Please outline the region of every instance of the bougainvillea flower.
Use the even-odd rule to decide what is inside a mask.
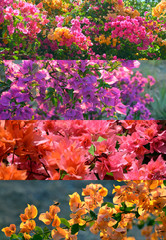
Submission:
[[[56,230],[54,228],[51,232],[51,235],[53,239],[54,240],[59,240],[64,238],[67,239],[68,237],[68,231],[60,227],[57,227]]]
[[[5,233],[6,237],[9,237],[16,232],[16,228],[15,224],[10,224],[10,226],[8,227],[3,228],[2,231]]]
[[[51,205],[49,209],[49,213],[47,210],[46,213],[44,213],[40,214],[39,219],[39,220],[43,221],[46,225],[50,225],[52,223],[52,226],[56,226],[54,225],[59,226],[60,224],[60,220],[58,216],[57,215],[58,212],[60,212],[60,208],[58,206],[52,205]],[[53,221],[53,223],[51,222]]]
[[[3,163],[1,163],[0,168],[0,180],[24,180],[26,179],[26,175],[27,171],[25,170],[18,170],[16,166],[14,165],[7,166]]]
[[[28,233],[32,231],[33,231],[36,226],[36,222],[33,220],[28,220],[24,223],[23,221],[20,225],[20,230],[21,228],[20,232],[23,233]]]
[[[29,205],[28,203],[28,206],[25,210],[24,212],[26,213],[20,215],[21,221],[24,222],[25,222],[29,219],[31,219],[36,218],[36,217],[38,213],[37,208],[33,205]]]

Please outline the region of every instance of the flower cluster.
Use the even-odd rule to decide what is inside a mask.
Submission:
[[[68,7],[69,9],[69,4],[62,0],[43,0],[39,2],[42,2],[45,10],[48,11],[48,14],[51,15],[55,16],[56,15],[54,14],[59,15],[63,13],[65,13],[69,10]]]
[[[111,54],[115,55],[119,58],[123,58],[127,55],[129,59],[137,59],[138,55],[142,58],[151,58],[156,58],[159,52],[155,51],[157,40],[160,35],[162,35],[159,39],[166,40],[164,35],[160,34],[165,30],[165,24],[158,19],[155,21],[147,15],[146,17],[140,17],[138,12],[133,10],[132,8],[124,8],[124,3],[114,7],[109,11],[104,14],[107,15],[103,17],[102,22],[92,19],[84,15],[89,20],[84,24],[83,28],[86,34],[90,35],[93,43],[92,49],[95,53],[97,51],[100,56],[100,58],[105,51],[106,56],[111,58]],[[101,10],[97,10],[100,12],[100,19],[101,17]],[[151,48],[154,51],[150,51]],[[90,17],[92,14],[89,13]],[[111,51],[109,50],[111,46]],[[144,55],[146,51],[146,56]]]
[[[49,207],[49,211],[40,214],[39,219],[47,225],[52,225],[52,229],[36,227],[36,222],[32,219],[36,218],[38,212],[36,207],[34,205],[30,205],[25,209],[25,213],[20,215],[21,221],[19,234],[16,236],[16,228],[15,224],[12,224],[8,227],[3,228],[2,230],[7,237],[30,240],[28,239],[49,239],[58,240],[62,239],[69,240],[77,240],[78,232],[81,230],[86,230],[88,226],[92,234],[100,234],[100,239],[109,240],[107,239],[132,240],[136,239],[133,237],[127,237],[127,233],[133,227],[133,223],[142,229],[140,233],[148,239],[156,239],[156,240],[165,238],[166,232],[166,223],[165,225],[166,217],[165,211],[166,205],[166,186],[165,188],[166,183],[160,180],[154,181],[131,181],[127,182],[121,186],[115,186],[113,190],[114,195],[113,199],[113,203],[109,202],[104,202],[104,197],[108,195],[108,190],[100,184],[89,184],[82,191],[82,196],[84,196],[84,200],[82,202],[80,195],[76,192],[69,196],[70,198],[69,203],[71,212],[69,221],[64,218],[59,218],[58,213],[60,212],[60,208],[56,204]]]
[[[9,21],[10,23],[7,27],[9,35],[12,35],[14,32],[19,30],[21,34],[22,33],[25,34],[30,37],[35,38],[36,38],[38,33],[41,31],[39,27],[38,28],[38,24],[44,25],[50,21],[46,19],[46,15],[41,15],[39,9],[43,6],[36,6],[32,4],[24,2],[25,1],[21,1],[18,3],[13,3],[13,5],[8,7],[4,9],[4,19]],[[17,25],[15,26],[13,25],[15,16],[16,18],[19,16],[20,13],[22,15],[21,22],[18,21]],[[28,22],[26,26],[23,23],[24,21]]]
[[[123,104],[128,105],[128,112],[126,118],[127,119],[149,119],[149,118],[151,114],[149,110],[146,106],[151,102],[153,102],[153,99],[149,94],[145,93],[145,95],[139,94],[144,92],[144,87],[148,84],[151,86],[155,84],[155,80],[152,76],[148,76],[148,78],[144,78],[140,73],[138,70],[135,75],[136,76],[130,77],[133,73],[130,67],[133,67],[129,64],[133,64],[133,61],[129,62],[131,63],[128,62],[128,67],[123,61],[123,67],[113,71],[115,77],[116,76],[118,80],[118,81],[113,84],[113,87],[118,87],[121,91],[121,97]],[[127,67],[128,71],[124,71],[124,67]],[[136,62],[138,63],[138,68],[139,64],[140,63]]]
[[[135,180],[140,179],[144,180],[159,179],[166,179],[166,165],[165,161],[166,147],[166,132],[165,121],[149,120],[142,120],[138,121],[126,120],[116,121],[112,120],[104,121],[100,120],[96,121],[83,121],[79,120],[67,121],[60,120],[52,121],[27,121],[1,120],[0,125],[0,179],[12,180],[25,179],[45,179],[56,180],[61,179],[68,180],[72,179],[75,180],[88,179],[92,180],[101,179],[118,179]]]
[[[120,62],[114,61],[109,62],[100,60],[65,61],[59,60],[34,61],[30,60],[25,60],[19,64],[15,64],[13,60],[4,61],[6,69],[6,81],[0,95],[0,115],[1,119],[60,119],[65,119],[69,120],[76,119],[105,119],[118,117],[124,120],[124,116],[128,119],[149,119],[150,113],[147,107],[149,103],[154,100],[149,95],[145,93],[144,89],[147,84],[153,85],[155,81],[153,77],[145,78],[138,72],[133,76],[132,68],[139,68],[139,61],[124,61]]]
[[[42,4],[35,5],[31,3],[29,3],[25,1],[12,1],[10,5],[9,6],[5,6],[2,12],[0,17],[1,21],[0,23],[3,24],[3,29],[2,33],[3,41],[4,44],[9,44],[11,48],[9,54],[13,55],[13,51],[19,52],[19,48],[23,50],[23,49],[27,48],[27,43],[25,42],[28,42],[29,48],[27,51],[31,52],[31,48],[35,48],[32,50],[35,50],[36,45],[34,45],[38,43],[38,38],[37,40],[38,35],[41,31],[42,27],[43,29],[46,24],[48,24],[49,20],[47,17],[47,12],[42,10],[43,6]],[[4,50],[0,53],[3,54],[8,53],[8,52]],[[15,39],[17,39],[16,43]]]
[[[156,17],[164,17],[164,16],[166,13],[166,1],[164,0],[163,0],[158,4],[157,5],[157,6],[152,9],[152,15]]]
[[[6,7],[13,3],[13,0],[2,0],[0,3],[0,11],[1,9],[0,16],[0,23],[1,25],[4,21],[4,17],[2,13],[5,7]]]
[[[152,46],[152,44],[155,39],[152,33],[148,28],[148,32],[147,33],[145,26],[144,28],[144,24],[148,25],[148,23],[147,22],[143,23],[142,24],[143,20],[141,17],[131,18],[128,15],[127,17],[121,16],[117,16],[117,18],[113,19],[115,18],[110,17],[110,21],[105,24],[104,31],[107,32],[111,27],[112,31],[111,34],[111,38],[128,40],[131,44],[132,43],[136,44],[137,48],[137,50],[144,50],[148,49],[148,47]],[[140,48],[140,44],[142,45]]]
[[[81,50],[87,50],[89,46],[91,46],[93,45],[88,37],[86,37],[82,32],[82,28],[81,30],[79,19],[72,19],[71,23],[72,25],[72,27],[71,28],[63,27],[58,27],[54,29],[56,30],[51,29],[50,33],[48,35],[48,39],[51,40],[59,42],[59,46],[64,46],[65,44],[68,48],[69,47],[73,44],[76,44],[79,48]]]
[[[142,16],[137,10],[126,6],[123,1],[114,0],[84,1],[43,0],[28,0],[24,1],[20,0],[3,0],[0,6],[1,11],[0,16],[0,22],[2,30],[0,34],[0,47],[1,59],[30,59],[32,58],[37,59],[88,59],[92,60],[97,59],[165,59],[166,44],[165,37],[166,21],[164,14],[165,0],[163,0],[151,10]]]

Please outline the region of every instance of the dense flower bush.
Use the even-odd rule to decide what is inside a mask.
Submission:
[[[156,82],[153,77],[144,78],[138,71],[134,76],[132,69],[139,67],[139,61],[125,61],[119,62],[115,61],[89,60],[68,61],[58,60],[42,60],[38,61],[24,60],[20,65],[11,60],[4,61],[6,69],[6,81],[1,82],[0,103],[0,119],[19,119],[23,120],[32,119],[101,119],[115,118],[126,119],[150,119],[150,112],[147,105],[154,100],[144,91],[144,87],[148,85],[152,85]]]
[[[11,239],[30,240],[28,239],[36,240],[49,239],[58,240],[62,239],[71,240],[76,240],[79,231],[81,230],[85,231],[88,227],[93,235],[100,234],[100,239],[109,240],[107,239],[118,240],[135,240],[135,237],[127,237],[128,230],[132,229],[133,225],[137,225],[141,229],[141,234],[147,239],[165,239],[166,231],[166,181],[156,180],[154,181],[130,181],[126,182],[121,186],[114,186],[113,192],[115,195],[112,202],[104,202],[104,197],[108,195],[108,190],[100,184],[89,184],[82,191],[83,201],[81,200],[81,196],[76,192],[69,196],[70,198],[69,203],[71,212],[69,220],[59,217],[58,214],[60,211],[59,203],[50,206],[48,211],[39,215],[39,220],[43,222],[46,225],[51,225],[53,226],[43,228],[36,226],[36,221],[34,220],[37,216],[38,212],[37,208],[33,205],[28,205],[25,209],[24,213],[20,215],[21,222],[18,236],[16,233],[16,225],[12,224],[8,227],[2,229],[6,236]]]
[[[0,6],[1,10],[0,19],[0,26],[2,30],[0,37],[0,53],[2,59],[33,59],[64,59],[154,59],[165,59],[166,46],[165,33],[166,26],[165,11],[165,0],[163,0],[152,9],[144,13],[144,16],[132,7],[126,6],[122,0],[97,0],[74,1],[52,0],[3,0]]]
[[[7,5],[6,1],[4,0],[4,5],[2,2],[1,4],[4,8],[0,15],[0,23],[3,29],[2,34],[3,42],[2,46],[1,55],[3,51],[5,54],[9,54],[13,55],[21,54],[25,51],[30,54],[29,57],[35,54],[36,48],[40,43],[38,39],[38,35],[44,27],[49,21],[47,18],[47,12],[42,10],[42,4],[35,5],[24,1],[10,1],[10,5]],[[8,45],[5,49],[3,43]],[[27,47],[27,41],[28,43],[28,50]]]
[[[166,179],[166,130],[165,121],[149,120],[126,120],[116,121],[112,120],[104,121],[100,120],[96,121],[89,120],[85,121],[79,120],[65,121],[61,120],[49,121],[30,121],[0,120],[0,178],[5,180],[44,179],[56,180],[60,179],[67,180],[71,179],[76,180],[86,179],[93,180],[113,179],[139,180]]]

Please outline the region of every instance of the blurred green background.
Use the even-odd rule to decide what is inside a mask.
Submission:
[[[152,96],[154,100],[149,106],[150,112],[151,110],[152,118],[153,118],[157,120],[165,120],[166,118],[166,61],[164,60],[153,60],[149,61],[147,60],[138,61],[141,63],[139,70],[143,75],[143,76],[147,77],[149,75],[153,76],[155,78],[156,82],[156,83],[154,86],[150,87],[150,86],[145,88],[145,92],[150,94],[150,96]]]
[[[151,9],[157,5],[161,0],[123,0],[123,1],[125,4],[125,6],[131,6],[135,9],[137,9],[140,13],[141,16],[144,16],[144,12],[146,11],[151,12]]]

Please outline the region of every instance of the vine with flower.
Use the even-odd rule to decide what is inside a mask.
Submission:
[[[84,196],[83,202],[80,195],[76,192],[68,196],[70,197],[69,204],[71,212],[69,220],[59,217],[60,207],[55,204],[50,206],[48,211],[39,215],[39,220],[43,222],[46,225],[50,225],[52,226],[42,228],[36,225],[35,218],[37,217],[38,211],[34,205],[28,205],[25,209],[24,213],[20,215],[21,223],[19,232],[16,234],[16,225],[12,224],[8,227],[2,229],[6,236],[12,239],[27,240],[31,239],[35,240],[50,239],[56,240],[60,239],[73,240],[79,239],[79,231],[86,231],[89,227],[90,232],[96,235],[98,234],[100,239],[105,239],[133,240],[136,238],[127,236],[128,231],[132,229],[133,225],[137,225],[141,230],[142,235],[146,237],[146,239],[164,239],[166,231],[165,221],[166,219],[166,182],[161,180],[156,180],[152,181],[125,181],[122,186],[114,186],[113,193],[114,194],[113,202],[105,202],[104,199],[108,193],[108,189],[99,184],[89,184],[82,191],[82,196]]]
[[[145,92],[145,87],[154,85],[155,80],[152,76],[144,77],[138,70],[134,75],[133,68],[139,68],[140,63],[137,61],[121,61],[85,60],[25,60],[17,64],[12,60],[4,60],[6,80],[0,82],[1,89],[0,92],[0,115],[1,119],[13,119],[17,120],[22,119],[63,119],[67,120],[78,119],[106,119],[110,118],[115,119],[149,119],[151,114],[148,108],[149,104],[153,99],[150,95]]]

